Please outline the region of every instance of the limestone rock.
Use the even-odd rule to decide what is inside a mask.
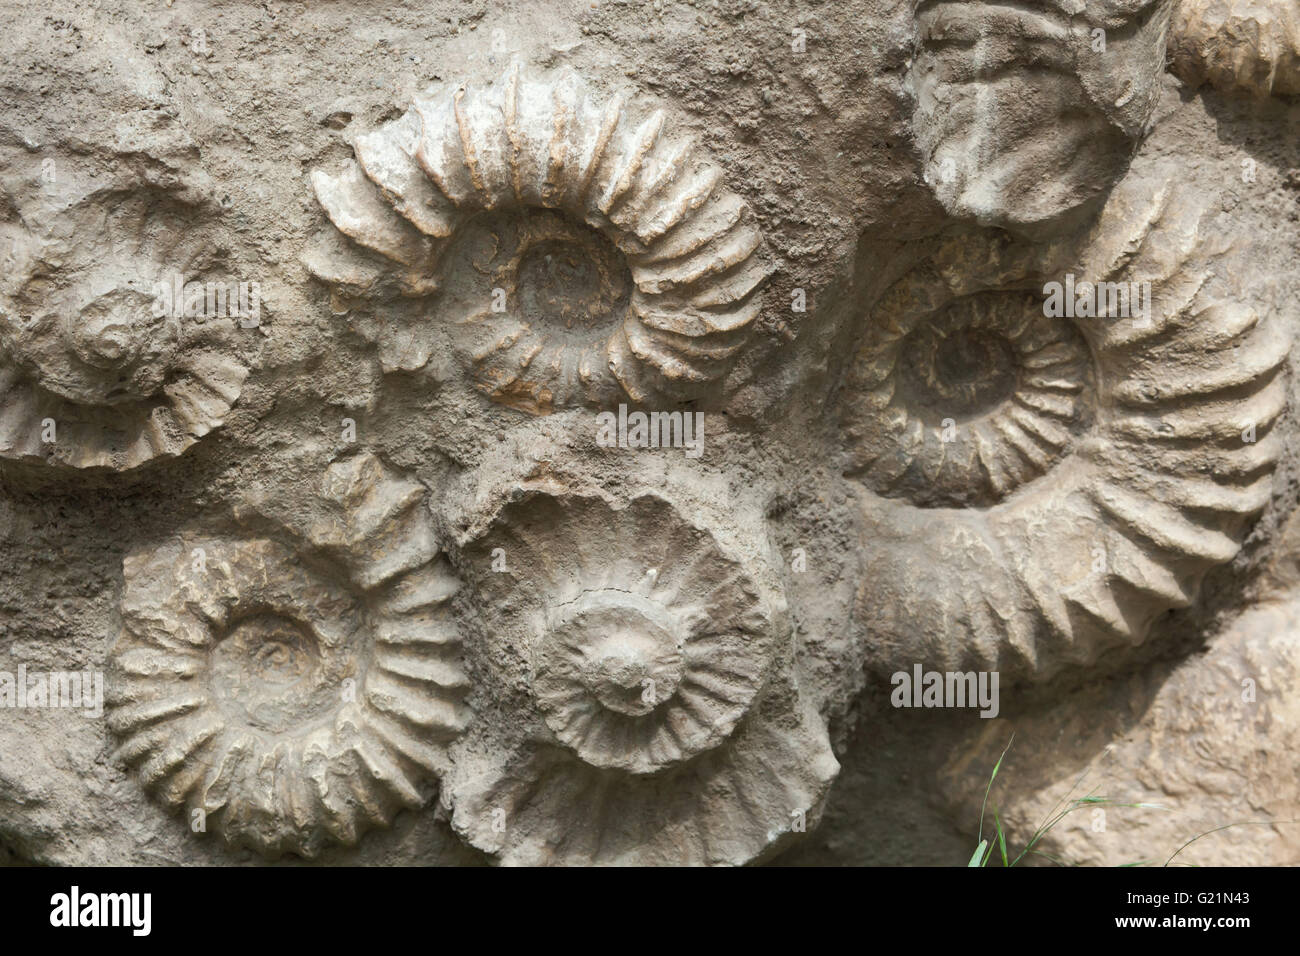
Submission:
[[[1112,866],[1135,864],[1293,866],[1300,860],[1296,745],[1300,744],[1300,709],[1290,690],[1300,673],[1300,659],[1293,636],[1300,625],[1300,607],[1294,593],[1252,607],[1215,639],[1205,654],[1174,665],[1156,664],[1122,681],[1099,683],[1010,721],[997,720],[953,746],[939,775],[941,791],[962,821],[975,820],[991,768],[1015,730],[1015,737],[991,801],[1010,830],[1012,847],[1022,846],[1053,808],[1092,793],[1129,806],[1081,807],[1048,833],[1031,863]]]
[[[1078,222],[1078,211],[1094,209],[1123,170],[1148,126],[1158,98],[1173,0],[1051,0],[1031,5],[940,0],[915,5],[919,50],[909,75],[916,102],[914,123],[926,181],[949,214],[984,224],[1041,232],[1054,230],[1059,222]]]
[[[814,824],[837,766],[823,726],[792,684],[788,623],[782,597],[766,591],[709,531],[654,493],[622,503],[536,487],[505,506],[465,554],[478,573],[475,600],[484,614],[484,645],[476,649],[480,692],[493,702],[455,752],[444,798],[453,809],[452,826],[470,842],[512,864],[742,864],[762,855],[791,835]]]
[[[1282,451],[1275,425],[1286,404],[1285,362],[1291,334],[1275,317],[1259,315],[1232,282],[1241,253],[1216,229],[1206,203],[1178,188],[1171,168],[1159,168],[1119,184],[1097,223],[1078,239],[1044,244],[963,232],[941,241],[880,297],[866,318],[868,329],[849,374],[843,422],[848,474],[872,492],[862,502],[869,546],[859,605],[878,638],[869,655],[884,673],[922,660],[946,670],[991,669],[1013,674],[1049,675],[1065,663],[1088,663],[1107,646],[1141,642],[1154,616],[1192,602],[1201,575],[1236,555],[1245,525],[1270,500],[1272,467]],[[1060,314],[1050,305],[1055,281]]]
[[[1202,829],[1252,819],[1188,849],[1192,862],[1296,862],[1284,820],[1298,818],[1292,710],[1300,444],[1291,371],[1300,289],[1300,113],[1294,99],[1294,1],[1091,0],[630,3],[160,3],[0,0],[0,747],[0,861],[38,864],[368,866],[529,864],[966,863],[977,839],[971,804],[1014,725],[1005,819],[1019,832],[1109,746],[1112,796],[1177,807],[1154,815],[1109,813],[1105,840],[1065,829],[1053,852],[1096,863],[1148,858]],[[1001,688],[994,722],[971,707],[902,707],[890,684],[918,666]],[[229,314],[230,285],[258,285],[262,315]],[[91,699],[50,701],[76,677]]]
[[[208,211],[174,193],[150,187],[91,195],[57,214],[31,210],[32,227],[20,219],[0,226],[13,250],[13,262],[0,287],[0,456],[79,468],[130,470],[157,458],[179,455],[222,422],[240,396],[256,341],[240,324],[253,321],[251,297],[234,284],[199,285],[188,299],[182,290],[212,264],[217,251],[200,225]]]

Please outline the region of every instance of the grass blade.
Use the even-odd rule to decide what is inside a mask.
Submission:
[[[987,785],[981,809],[980,821],[978,834],[981,839],[982,844],[985,842],[983,838],[983,827],[989,794],[1007,753],[1014,741],[1014,731],[1011,737],[995,765]]]

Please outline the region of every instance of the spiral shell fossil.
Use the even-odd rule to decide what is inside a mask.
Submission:
[[[1182,0],[1175,14],[1170,42],[1174,71],[1182,78],[1194,83],[1208,82],[1222,89],[1246,91],[1261,96],[1275,95],[1290,96],[1300,95],[1300,7],[1293,3],[1268,0]]]
[[[1074,434],[1085,425],[1091,367],[1085,341],[1067,320],[1044,317],[1041,297],[1026,291],[994,291],[926,303],[929,311],[909,310],[901,300],[915,301],[915,286],[904,282],[877,308],[881,314],[902,316],[897,324],[872,324],[855,368],[855,413],[851,456],[861,467],[852,471],[885,497],[905,493],[914,503],[937,505],[987,505],[1001,499],[1012,488],[1051,467],[1070,446]],[[956,429],[960,417],[966,441],[925,441],[926,430]]]
[[[434,296],[429,307],[451,330],[479,389],[497,401],[538,415],[572,404],[599,404],[625,394],[635,399],[703,387],[723,376],[760,311],[762,286],[770,271],[754,216],[743,200],[723,186],[721,169],[701,158],[693,141],[674,130],[663,110],[638,111],[625,96],[602,97],[570,71],[541,79],[526,78],[516,67],[493,86],[441,88],[416,99],[404,117],[354,141],[356,161],[340,174],[312,173],[316,196],[345,241],[331,237],[304,257],[308,269],[334,287],[338,299]],[[388,321],[380,324],[381,358],[392,367],[420,367],[431,349],[408,341],[419,333]]]
[[[291,853],[313,858],[330,842],[353,846],[368,828],[387,825],[400,809],[422,807],[430,796],[426,784],[444,768],[446,746],[464,727],[466,678],[459,657],[459,634],[445,604],[459,586],[434,541],[422,485],[396,477],[370,455],[332,465],[324,482],[323,499],[336,505],[292,545],[277,537],[183,533],[157,547],[128,555],[124,563],[123,633],[112,655],[109,726],[121,739],[120,756],[137,767],[141,783],[167,806],[199,812],[230,846],[246,846],[268,857]]]
[[[193,209],[147,190],[136,190],[78,210],[79,231],[72,240],[35,234],[18,223],[2,227],[14,249],[14,267],[0,284],[0,457],[43,461],[75,468],[132,469],[159,457],[177,456],[220,424],[238,399],[249,370],[248,345],[229,315],[195,320],[174,317],[157,309],[156,284],[167,263],[179,271],[202,270],[212,252],[186,221]],[[80,235],[88,231],[100,241],[90,249],[82,248]]]
[[[1234,284],[1234,249],[1204,203],[1176,188],[1172,169],[1125,179],[1083,240],[1033,246],[1000,234],[950,236],[879,298],[847,383],[843,420],[848,473],[872,492],[862,503],[874,545],[866,560],[860,612],[876,627],[880,668],[918,660],[952,670],[970,666],[1046,674],[1067,662],[1088,662],[1105,647],[1141,641],[1155,615],[1190,603],[1206,570],[1235,556],[1247,521],[1267,503],[1280,440],[1273,426],[1285,405],[1284,363],[1290,341],[1279,323],[1264,321]],[[1081,305],[1095,292],[1099,310],[1051,318],[1047,282],[1078,277]],[[1117,287],[1138,297],[1149,282],[1150,308],[1114,309]]]
[[[602,499],[533,488],[502,509],[486,535],[469,548],[470,563],[486,568],[495,554],[506,566],[483,574],[475,596],[486,608],[484,660],[502,705],[497,721],[481,720],[475,736],[459,742],[445,794],[454,808],[452,826],[475,845],[510,863],[748,862],[788,832],[799,815],[815,816],[837,768],[819,718],[807,709],[787,675],[790,653],[783,605],[710,532],[688,521],[665,498],[645,493],[619,508]]]

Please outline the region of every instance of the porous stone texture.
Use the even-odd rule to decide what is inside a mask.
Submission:
[[[1265,0],[1045,0],[1040,4],[793,0],[303,3],[0,2],[0,643],[0,861],[57,864],[952,864],[971,858],[988,774],[1012,741],[990,799],[1016,848],[1061,799],[1104,794],[1054,827],[1025,862],[1300,864],[1299,538],[1291,354],[1300,314],[1300,137],[1294,4]],[[901,706],[897,676],[914,670],[998,676],[996,708]],[[49,707],[35,674],[102,675],[103,708]]]
[[[1219,88],[1241,91],[1264,97],[1274,94],[1293,96],[1300,94],[1300,9],[1295,4],[1268,2],[1264,0],[1184,0],[1179,5],[1172,46],[1174,69],[1191,84],[1210,83]]]

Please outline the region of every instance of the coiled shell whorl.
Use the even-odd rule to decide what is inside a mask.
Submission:
[[[486,702],[472,731],[453,748],[453,769],[445,784],[454,828],[473,844],[512,864],[746,863],[786,838],[803,818],[815,821],[837,768],[821,719],[801,697],[792,675],[792,643],[783,600],[764,574],[664,497],[646,492],[622,504],[550,488],[534,488],[505,506],[463,555],[477,569],[499,558],[498,570],[479,574],[473,596],[482,607],[483,636],[474,649]]]
[[[369,828],[388,825],[398,810],[426,805],[434,778],[445,769],[445,745],[465,728],[467,680],[461,666],[459,634],[446,603],[459,585],[434,541],[423,485],[394,476],[372,456],[364,455],[330,466],[322,499],[334,507],[301,537],[187,532],[125,558],[122,635],[113,651],[108,690],[108,725],[121,739],[119,756],[136,767],[141,784],[168,807],[185,808],[233,847],[248,847],[269,858],[291,852],[310,859],[330,844],[354,845]]]
[[[626,95],[602,96],[570,71],[531,79],[515,67],[494,85],[444,87],[417,98],[403,118],[355,140],[356,161],[338,175],[314,171],[315,195],[346,242],[329,236],[304,257],[309,270],[335,287],[336,299],[384,299],[430,296],[429,313],[448,326],[478,388],[499,402],[539,415],[567,405],[696,392],[723,377],[760,311],[763,283],[770,271],[755,218],[743,199],[724,187],[721,173],[661,110],[639,110]],[[392,367],[418,367],[429,358],[430,347],[382,340],[419,332],[381,331],[381,358]]]
[[[0,280],[0,457],[68,467],[127,471],[159,458],[178,456],[222,423],[237,400],[248,375],[258,333],[244,329],[228,314],[239,305],[237,286],[219,283],[223,316],[180,317],[158,308],[158,282],[170,283],[170,270],[200,278],[215,254],[202,228],[194,227],[205,211],[164,191],[138,187],[88,199],[71,210],[75,221],[55,228],[34,212],[45,229],[34,230],[21,223],[0,225],[0,241],[13,244],[13,265]]]
[[[870,491],[862,501],[871,540],[859,596],[860,612],[873,628],[874,667],[887,672],[918,661],[943,670],[997,669],[1008,675],[1048,674],[1066,663],[1088,663],[1105,648],[1141,642],[1156,615],[1192,602],[1205,571],[1234,557],[1247,524],[1268,502],[1281,439],[1273,427],[1285,407],[1288,333],[1283,322],[1259,314],[1240,283],[1242,250],[1227,241],[1207,201],[1176,187],[1176,171],[1165,168],[1128,178],[1116,188],[1096,225],[1077,239],[1034,245],[994,232],[943,238],[876,301],[845,391],[843,423],[848,474]],[[1123,316],[1108,301],[1100,311],[1048,317],[1048,284],[1072,275],[1083,289],[1149,283],[1150,315]]]

